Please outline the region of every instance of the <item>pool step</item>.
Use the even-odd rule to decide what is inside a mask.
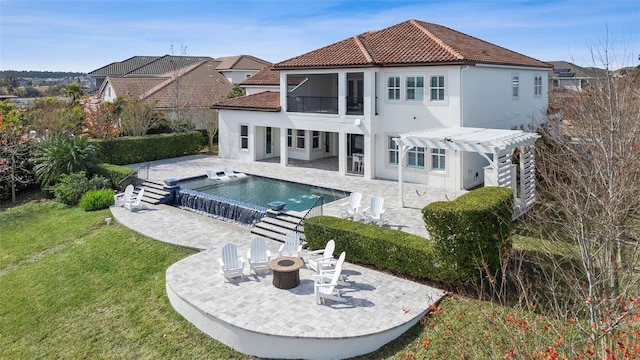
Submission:
[[[251,233],[255,234],[262,237],[284,242],[286,236],[289,232],[294,231],[297,225],[302,218],[303,214],[293,211],[287,211],[278,213],[271,212],[251,229]],[[304,233],[301,233],[301,239],[304,243]]]
[[[142,200],[143,202],[151,204],[156,204],[167,203],[172,201],[172,196],[171,192],[167,190],[165,183],[160,181],[145,180],[137,187],[137,191],[138,190],[143,188],[145,191]]]

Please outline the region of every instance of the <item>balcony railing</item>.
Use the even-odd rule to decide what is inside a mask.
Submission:
[[[289,96],[287,99],[287,111],[290,112],[315,113],[319,113],[338,114],[338,101],[337,97],[301,96]]]
[[[347,102],[347,109],[346,114],[351,115],[363,115],[363,97],[355,97],[349,96],[346,98]]]

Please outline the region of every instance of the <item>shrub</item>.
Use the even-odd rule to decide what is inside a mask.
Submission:
[[[102,189],[100,190],[90,190],[83,194],[80,200],[79,205],[83,210],[88,211],[93,211],[105,209],[114,204],[114,191],[110,189]]]
[[[121,189],[132,183],[136,178],[132,175],[137,171],[131,168],[123,166],[110,164],[106,163],[102,163],[97,166],[95,170],[95,174],[99,175],[107,179],[109,179],[112,186],[117,189]],[[128,182],[123,180],[128,179]]]
[[[86,177],[85,171],[74,173],[61,175],[60,181],[54,187],[54,192],[56,199],[67,205],[77,205],[83,194],[90,190],[95,190],[102,189],[109,186],[109,180],[97,175],[90,180]]]
[[[196,154],[201,149],[203,141],[203,134],[197,131],[189,132],[152,135],[144,136],[133,136],[102,140],[94,140],[94,144],[99,148],[99,155],[101,160],[107,163],[119,165],[138,163],[182,156]]]
[[[36,148],[34,158],[36,179],[42,187],[53,185],[59,181],[62,175],[82,171],[90,174],[98,163],[98,159],[96,149],[94,145],[84,138],[76,137],[72,138],[66,137],[53,137]]]
[[[511,233],[512,225],[513,196],[511,189],[500,187],[485,187],[471,191],[461,196],[454,201],[443,201],[430,203],[422,211],[424,220],[430,237],[434,242],[440,262],[456,281],[462,281],[471,277],[477,273],[479,269],[484,268],[492,274],[496,273],[500,266],[500,252],[510,248],[512,243],[505,241]]]

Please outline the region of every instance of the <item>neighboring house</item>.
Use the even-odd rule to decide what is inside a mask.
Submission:
[[[584,68],[565,61],[550,61],[549,64],[553,65],[553,69],[549,73],[549,89],[563,89],[577,91],[581,91],[586,86],[592,83],[598,79],[602,79],[606,74],[606,70],[592,67]]]
[[[547,76],[551,65],[439,25],[411,20],[380,30],[367,32],[278,63],[243,82],[248,96],[223,101],[213,105],[219,112],[219,157],[255,161],[276,157],[286,166],[288,159],[314,160],[336,156],[339,174],[361,173],[366,178],[397,179],[443,187],[468,189],[483,183],[484,168],[495,155],[470,152],[464,149],[490,149],[461,143],[451,147],[441,145],[449,138],[442,138],[440,142],[416,141],[413,146],[407,146],[412,140],[404,134],[423,130],[461,127],[469,131],[478,128],[501,129],[527,128],[545,116],[548,86]],[[494,131],[491,136],[501,135],[493,143],[519,141],[514,134]],[[355,157],[365,166],[352,166]],[[522,144],[530,144],[532,137],[526,137]]]
[[[258,72],[262,69],[271,65],[271,63],[261,59],[248,55],[239,55],[235,56],[221,57],[215,59],[221,63],[217,66],[217,70],[233,84],[238,85]]]

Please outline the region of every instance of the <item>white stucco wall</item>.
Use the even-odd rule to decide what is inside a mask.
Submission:
[[[228,79],[232,84],[237,85],[239,84],[255,73],[259,71],[257,70],[225,70],[219,72]]]
[[[114,90],[110,83],[107,83],[101,95],[102,95],[102,100],[107,102],[111,102],[115,100],[117,97],[117,95]]]

